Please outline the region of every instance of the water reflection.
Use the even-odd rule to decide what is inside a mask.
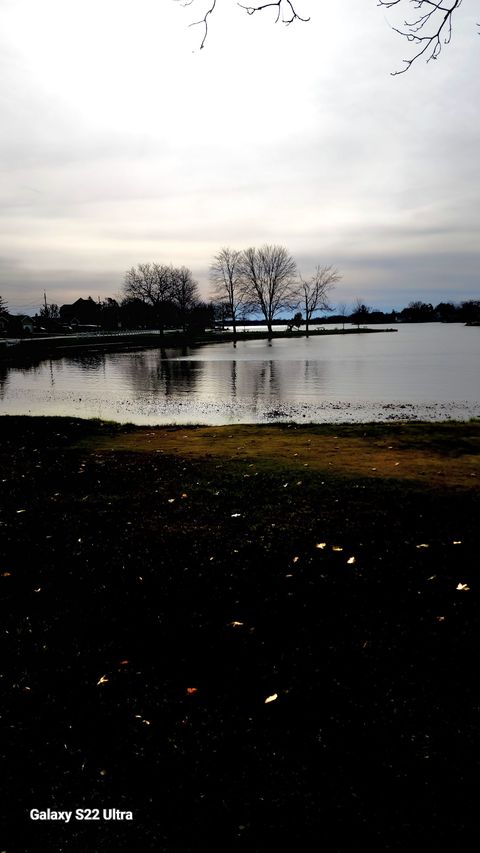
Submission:
[[[480,333],[460,327],[432,324],[428,326],[402,327],[395,335],[333,336],[327,338],[256,340],[203,346],[195,349],[156,349],[115,353],[98,351],[43,361],[35,365],[12,367],[0,364],[0,394],[4,413],[61,414],[101,417],[145,423],[193,422],[212,423],[259,421],[268,419],[361,420],[390,419],[394,417],[467,417],[480,415],[480,379],[477,367],[480,350]]]
[[[6,392],[9,379],[8,374],[8,367],[0,362],[0,399],[2,399]]]
[[[125,381],[129,383],[131,392],[135,394],[139,392],[149,394],[169,396],[176,394],[184,394],[193,392],[201,369],[197,363],[179,359],[177,351],[166,351],[150,350],[129,354],[118,361],[118,369],[123,373]]]

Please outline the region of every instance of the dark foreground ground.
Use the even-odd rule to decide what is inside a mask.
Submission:
[[[403,441],[397,452],[432,448],[445,464],[441,480],[379,476],[373,465],[371,476],[323,462],[319,444],[314,465],[269,455],[191,455],[174,450],[152,430],[156,449],[136,451],[124,428],[67,419],[1,418],[0,590],[4,604],[1,669],[3,744],[1,809],[6,819],[0,849],[9,853],[116,853],[120,851],[275,850],[283,842],[295,851],[328,851],[433,849],[451,835],[456,851],[478,847],[479,755],[479,473],[480,425],[400,426],[325,428],[325,436],[361,435],[366,443]],[[133,811],[134,821],[32,822],[29,809],[112,808]],[[308,443],[309,428],[270,427],[272,449],[276,438]],[[448,465],[467,457],[471,479],[448,478]],[[193,430],[177,429],[180,447],[190,446]]]

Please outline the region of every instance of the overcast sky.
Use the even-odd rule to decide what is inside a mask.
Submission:
[[[147,261],[189,265],[208,298],[208,266],[218,248],[280,243],[288,247],[305,277],[319,264],[334,264],[344,276],[332,299],[349,304],[358,296],[374,307],[400,308],[415,298],[432,302],[480,298],[480,121],[480,38],[476,21],[479,5],[466,0],[457,14],[452,42],[436,62],[419,62],[406,74],[392,77],[410,46],[389,28],[386,11],[373,0],[297,0],[297,10],[311,16],[310,23],[274,24],[274,9],[249,16],[232,0],[221,0],[212,18],[206,47],[199,51],[202,28],[189,26],[209,4],[198,0],[186,8],[173,0],[0,0],[0,159],[0,291],[13,311],[32,313],[42,303],[44,288],[49,302],[68,303],[81,296],[102,297],[120,295],[124,273],[130,266]]]

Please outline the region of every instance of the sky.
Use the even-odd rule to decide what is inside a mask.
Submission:
[[[204,49],[200,50],[203,28],[191,25],[211,3],[195,0],[190,5],[167,0],[0,0],[0,291],[13,313],[35,313],[44,300],[64,304],[81,297],[121,297],[124,274],[131,266],[147,261],[190,266],[205,299],[211,295],[208,270],[213,256],[223,245],[238,249],[270,243],[286,245],[305,278],[320,264],[333,264],[343,276],[332,294],[332,302],[351,305],[358,297],[372,307],[398,310],[415,299],[435,303],[480,298],[480,121],[480,41],[477,3],[465,0],[456,15],[452,40],[436,62],[417,62],[407,73],[392,77],[412,48],[389,26],[399,20],[372,0],[297,0],[296,9],[311,21],[283,26],[271,8],[250,16],[233,0],[217,0]]]

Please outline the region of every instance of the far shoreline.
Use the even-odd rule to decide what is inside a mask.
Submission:
[[[0,361],[12,365],[23,364],[27,361],[37,361],[56,356],[74,355],[94,350],[109,352],[134,351],[141,349],[163,349],[195,347],[208,344],[225,343],[234,343],[247,340],[301,339],[307,337],[321,337],[335,335],[350,335],[389,332],[398,332],[396,328],[379,328],[363,327],[352,329],[315,329],[307,331],[273,331],[270,335],[263,331],[255,331],[253,326],[251,331],[234,332],[214,331],[191,335],[167,331],[162,335],[157,331],[110,332],[91,334],[27,337],[14,340],[0,339]]]

